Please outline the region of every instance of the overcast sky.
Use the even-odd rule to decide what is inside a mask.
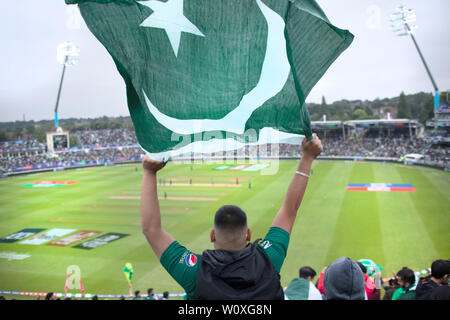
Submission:
[[[80,48],[81,56],[78,65],[67,69],[59,107],[59,118],[78,118],[129,115],[126,100],[125,86],[111,58],[102,45],[94,38],[79,15],[75,6],[66,6],[63,0],[22,0],[18,1],[0,1],[1,72],[0,77],[0,122],[22,120],[25,114],[26,120],[54,119],[53,113],[62,67],[56,61],[56,49],[59,44],[67,40],[75,43]],[[416,37],[441,92],[450,89],[450,69],[448,59],[450,55],[450,29],[448,25],[449,0],[317,0],[333,24],[340,28],[350,30],[355,36],[354,42],[331,67],[307,98],[307,102],[320,102],[323,95],[329,103],[342,99],[372,99],[398,96],[402,91],[409,94],[422,91],[432,92],[433,88],[411,39],[407,37],[397,37],[391,32],[389,18],[391,13],[401,4],[416,10],[418,27]]]

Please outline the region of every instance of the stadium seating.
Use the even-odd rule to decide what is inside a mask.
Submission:
[[[137,162],[142,159],[142,151],[137,142],[134,131],[123,129],[116,129],[112,130],[92,130],[78,131],[73,134],[77,140],[77,146],[52,154],[45,153],[45,145],[35,140],[0,142],[0,170],[4,172],[18,172],[44,168],[65,167],[73,167],[87,165],[100,165],[106,163]],[[321,157],[339,157],[372,158],[398,161],[406,154],[415,153],[424,154],[426,164],[442,168],[448,168],[449,150],[448,145],[437,143],[431,134],[422,138],[413,138],[401,131],[397,134],[394,130],[388,138],[382,131],[370,130],[360,130],[344,138],[341,130],[331,130],[324,132],[319,132],[324,146]],[[299,146],[282,144],[278,146],[268,146],[269,155],[287,158],[297,158],[301,156]],[[258,156],[260,147],[248,147],[233,152],[231,156],[252,158]],[[211,155],[217,157],[230,156],[222,152]]]

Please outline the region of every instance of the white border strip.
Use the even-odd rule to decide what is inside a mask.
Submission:
[[[253,146],[269,144],[285,144],[300,145],[305,137],[304,135],[294,134],[283,132],[266,126],[265,128],[261,129],[257,141],[253,142],[244,143],[237,141],[234,135],[221,139],[215,138],[223,136],[221,131],[211,133],[207,132],[204,134],[214,138],[209,140],[189,141],[186,143],[181,142],[182,146],[177,146],[172,150],[156,153],[152,153],[140,146],[143,151],[152,159],[159,161],[177,160],[176,157],[181,157],[184,155],[193,153],[198,154],[210,154],[218,152],[226,152],[238,150],[246,146]],[[250,142],[256,140],[256,131],[251,129],[246,131],[243,137],[248,137]],[[183,137],[182,135],[174,134],[178,137],[174,141],[179,141],[179,137]]]

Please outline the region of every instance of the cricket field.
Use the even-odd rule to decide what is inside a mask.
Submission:
[[[0,179],[0,291],[41,292],[64,292],[67,267],[78,266],[85,292],[93,294],[122,294],[127,297],[129,288],[123,270],[125,263],[132,263],[133,269],[132,288],[146,294],[147,288],[154,288],[156,292],[184,293],[183,289],[164,270],[148,244],[141,230],[139,214],[142,173],[141,163],[25,175]],[[321,269],[342,255],[356,260],[370,259],[383,267],[382,276],[387,277],[404,266],[418,271],[428,268],[435,259],[450,259],[450,173],[428,168],[398,164],[345,161],[314,161],[312,174],[292,233],[287,256],[281,271],[281,282],[284,287],[298,274],[299,267],[307,265],[313,267],[319,275]],[[197,254],[214,247],[209,239],[215,211],[224,204],[237,204],[247,213],[249,226],[252,230],[253,240],[264,237],[283,201],[287,188],[299,162],[294,160],[282,160],[278,162],[260,162],[258,166],[248,161],[217,163],[169,163],[158,175],[158,187],[163,227],[183,245]],[[408,186],[405,190],[394,191],[396,186]],[[358,190],[352,190],[349,185],[364,186]],[[72,293],[82,292],[77,288],[67,290]]]

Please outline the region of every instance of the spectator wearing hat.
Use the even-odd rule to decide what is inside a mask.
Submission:
[[[367,300],[367,296],[365,290],[364,274],[358,264],[353,260],[347,257],[340,257],[323,270],[319,279],[318,288],[325,296],[327,300]]]

